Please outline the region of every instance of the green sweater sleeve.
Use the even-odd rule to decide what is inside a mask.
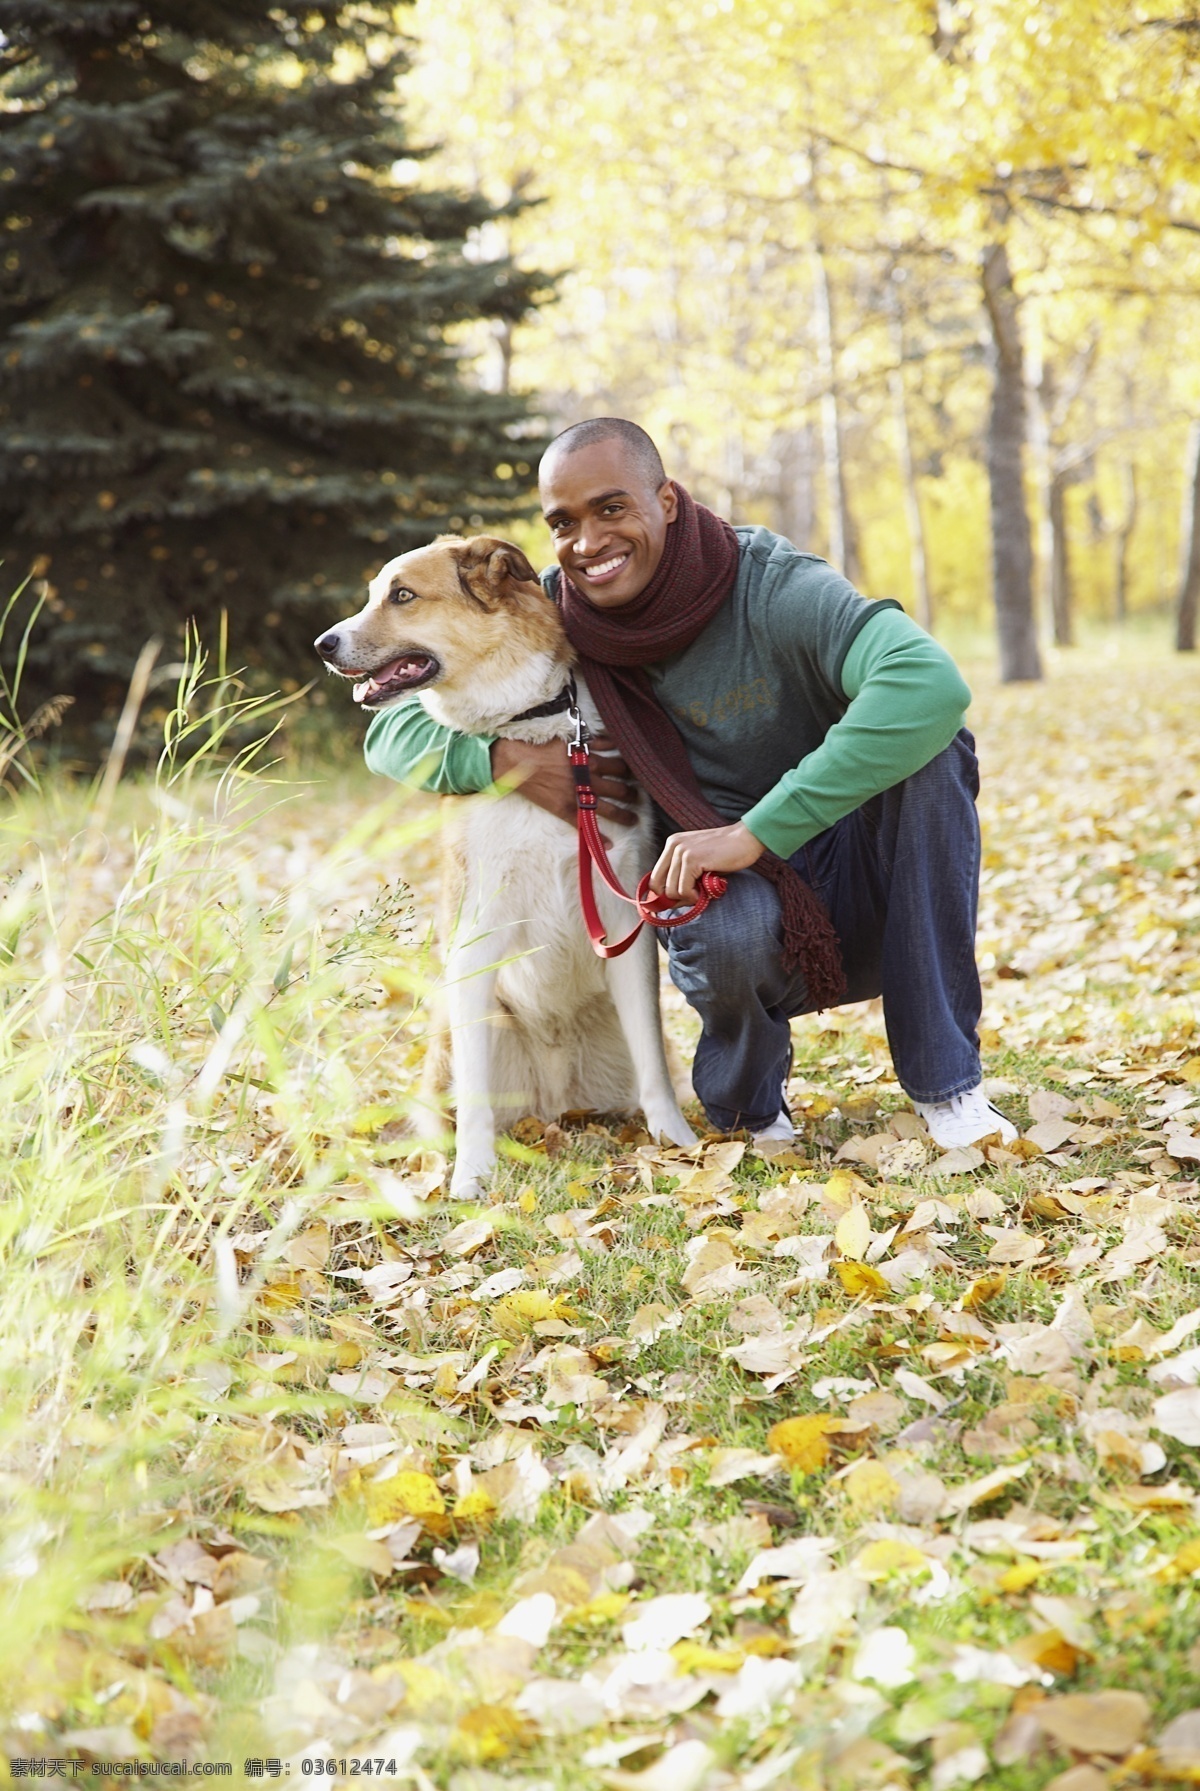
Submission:
[[[471,794],[489,787],[493,783],[489,750],[495,737],[464,735],[433,721],[417,698],[411,697],[381,711],[371,718],[363,746],[368,769],[397,781],[442,794]]]
[[[840,678],[849,706],[821,743],[742,817],[746,828],[779,857],[789,857],[805,843],[884,789],[890,788],[924,766],[950,743],[962,725],[971,694],[949,654],[899,609],[879,610],[864,624],[846,655]]]

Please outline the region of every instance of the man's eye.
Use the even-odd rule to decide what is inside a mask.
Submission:
[[[403,604],[413,601],[417,595],[414,591],[401,587],[392,589],[389,593],[388,601],[397,604]]]

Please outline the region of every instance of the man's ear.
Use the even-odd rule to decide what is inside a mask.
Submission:
[[[672,480],[668,479],[659,490],[657,495],[663,510],[666,523],[670,525],[676,520],[678,513],[678,489]]]
[[[527,558],[514,544],[495,537],[481,536],[469,540],[457,558],[458,577],[463,590],[487,609],[503,599],[507,586],[512,583],[538,583],[537,574]]]

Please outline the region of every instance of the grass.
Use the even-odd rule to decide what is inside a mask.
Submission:
[[[1090,649],[1058,659],[1046,686],[1000,691],[976,676],[986,847],[980,930],[988,1072],[1022,1131],[1057,1093],[1080,1137],[947,1174],[922,1150],[888,1170],[863,1159],[905,1101],[892,1078],[877,1004],[794,1024],[800,1152],[775,1161],[713,1145],[699,1167],[603,1115],[573,1124],[548,1157],[540,1126],[521,1126],[485,1204],[448,1203],[443,1150],[415,1150],[399,1125],[423,1055],[437,811],[340,765],[329,778],[251,740],[276,719],[194,668],[179,690],[157,775],[15,787],[5,797],[0,935],[0,1124],[5,1175],[0,1296],[0,1747],[9,1759],[230,1761],[240,1783],[250,1761],[396,1760],[395,1779],[420,1786],[869,1787],[970,1783],[1032,1791],[1089,1757],[1099,1784],[1171,1779],[1162,1727],[1198,1705],[1195,1450],[1155,1425],[1157,1340],[1195,1307],[1200,1238],[1193,1159],[1169,1152],[1200,1074],[1194,995],[1200,921],[1190,666],[1136,655],[1135,677]],[[1108,1688],[1143,1694],[1130,1730],[1093,1751],[1054,1738],[1058,1698]],[[827,1536],[829,1565],[738,1585],[762,1548]],[[667,1593],[695,1599],[662,1648],[629,1651],[622,1629]],[[730,1353],[773,1327],[797,1358],[782,1381]],[[854,1296],[852,1233],[839,1220],[863,1207],[879,1283]],[[789,1466],[773,1426],[805,1415],[834,1425]],[[686,1051],[692,1017],[668,988],[667,1027]],[[930,1199],[942,1205],[906,1239],[897,1234]],[[717,1280],[683,1279],[701,1248]],[[916,1239],[913,1279],[892,1267]],[[868,1645],[893,1651],[874,1678]]]

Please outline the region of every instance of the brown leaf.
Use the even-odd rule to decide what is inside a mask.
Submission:
[[[1042,1728],[1057,1741],[1081,1753],[1123,1757],[1141,1740],[1149,1724],[1151,1707],[1140,1692],[1123,1690],[1106,1690],[1091,1694],[1078,1693],[1049,1698],[1038,1706],[1038,1715]]]

